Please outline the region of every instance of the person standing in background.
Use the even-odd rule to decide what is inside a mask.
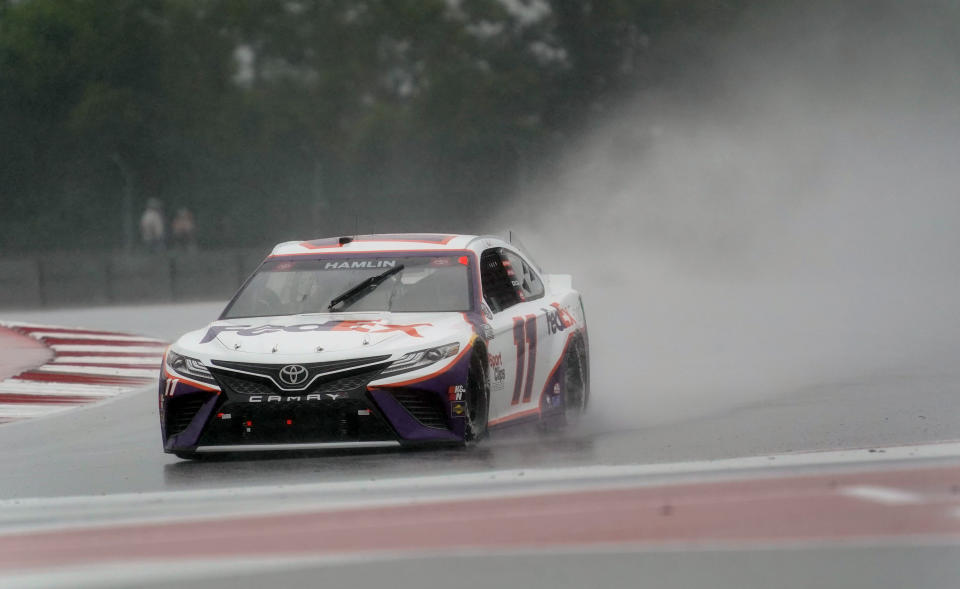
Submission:
[[[162,202],[156,198],[150,198],[147,203],[147,206],[140,220],[140,227],[143,244],[149,252],[159,252],[164,250],[166,245],[165,240],[165,222],[162,209],[163,207]]]
[[[185,207],[179,207],[171,225],[171,230],[174,247],[188,251],[196,251],[196,226],[194,217],[191,211]]]

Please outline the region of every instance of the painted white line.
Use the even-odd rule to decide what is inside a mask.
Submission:
[[[667,482],[686,482],[711,479],[796,475],[779,467],[842,465],[862,467],[912,458],[960,458],[960,442],[917,446],[887,448],[884,452],[848,450],[677,463],[636,465],[601,465],[538,469],[521,469],[372,480],[341,481],[292,485],[277,485],[67,497],[6,499],[0,501],[0,535],[29,531],[164,521],[191,521],[214,520],[233,515],[262,515],[303,512],[332,511],[354,508],[511,496],[536,495],[590,489],[608,489],[661,485]]]
[[[893,506],[902,505],[915,505],[924,503],[924,499],[921,495],[899,489],[888,487],[865,485],[859,485],[839,488],[838,493],[844,496],[881,504]]]
[[[48,346],[56,352],[110,352],[117,353],[122,352],[155,354],[162,357],[163,348],[159,346],[119,346],[86,344],[58,344]]]
[[[0,382],[0,393],[28,393],[59,395],[57,394],[89,396],[112,396],[126,391],[137,390],[150,384],[149,382],[142,384],[133,383],[129,385],[107,385],[63,383],[26,380],[22,380],[14,378]]]
[[[69,366],[58,366],[55,364],[48,364],[33,370],[33,372],[40,373],[55,373],[100,375],[113,376],[122,376],[146,378],[151,378],[156,377],[158,373],[156,369],[115,368],[111,367]]]
[[[67,397],[80,396],[103,397],[115,396],[112,391],[92,390],[86,390],[82,392],[65,390],[58,388],[52,388],[49,390],[27,390],[17,389],[13,391],[4,390],[0,390],[0,394],[5,395],[13,394],[17,395],[42,397],[46,396],[53,397]]]

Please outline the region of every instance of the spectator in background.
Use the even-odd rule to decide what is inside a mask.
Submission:
[[[154,198],[150,198],[147,203],[147,207],[141,217],[140,222],[140,227],[143,244],[150,252],[159,252],[165,250],[165,222],[163,214],[163,206],[161,200]]]
[[[191,211],[185,207],[180,207],[177,211],[171,225],[171,229],[173,241],[175,247],[189,251],[196,251],[196,227],[194,217]]]

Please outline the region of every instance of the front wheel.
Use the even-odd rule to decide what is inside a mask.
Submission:
[[[468,375],[468,381],[466,389],[466,409],[464,433],[464,443],[468,445],[476,443],[486,436],[489,410],[489,383],[487,377],[487,364],[484,353],[476,352],[472,355]]]

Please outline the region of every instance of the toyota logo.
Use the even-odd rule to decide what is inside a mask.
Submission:
[[[299,365],[287,365],[280,369],[279,376],[280,379],[283,383],[291,386],[301,384],[307,379],[308,373],[307,369],[303,366]]]

